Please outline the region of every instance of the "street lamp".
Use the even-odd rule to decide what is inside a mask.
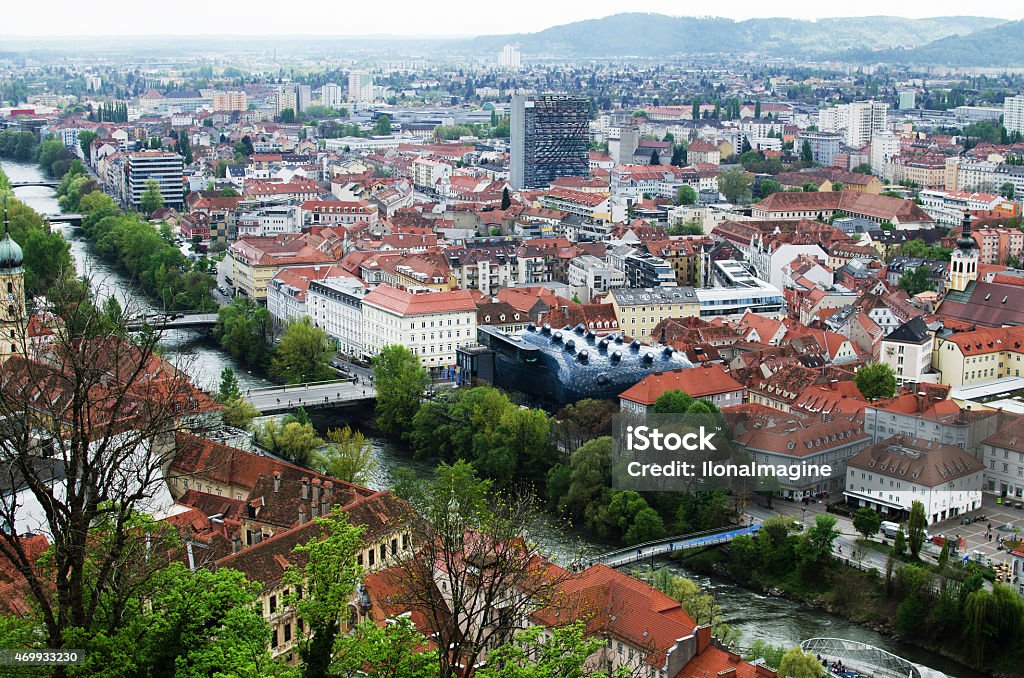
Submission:
[[[807,509],[806,507],[802,507],[801,509],[802,513],[801,520],[802,524],[805,523],[805,517]]]

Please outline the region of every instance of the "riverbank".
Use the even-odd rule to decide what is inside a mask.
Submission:
[[[962,667],[965,672],[980,672],[1000,678],[1011,678],[1019,675],[1020,658],[1017,654],[1003,657],[998,664],[988,667],[974,667],[970,659],[956,650],[966,648],[962,638],[947,638],[937,642],[904,636],[899,633],[895,623],[898,613],[899,601],[885,594],[884,573],[860,570],[838,561],[834,562],[826,576],[815,582],[799,575],[795,567],[783,576],[764,572],[752,572],[750,578],[738,577],[730,570],[726,546],[710,548],[679,560],[685,567],[709,576],[719,577],[753,592],[785,599],[805,607],[818,610],[837,616],[901,643],[940,655]]]

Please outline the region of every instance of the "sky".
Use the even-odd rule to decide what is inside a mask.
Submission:
[[[378,3],[355,0],[306,0],[292,4],[269,0],[220,0],[208,3],[172,5],[144,0],[103,0],[93,3],[76,0],[46,0],[44,12],[37,3],[7,0],[0,23],[0,37],[152,35],[201,35],[208,34],[267,35],[283,33],[317,35],[385,35],[431,37],[466,36],[530,32],[573,21],[602,17],[625,11],[685,15],[687,3],[676,0],[634,0],[626,5],[619,0],[516,0],[512,2],[426,2],[422,0],[394,0]],[[973,6],[958,0],[905,0],[899,4],[888,0],[861,0],[856,3],[824,3],[817,0],[793,0],[775,5],[758,0],[735,0],[714,8],[715,15],[741,20],[754,17],[783,16],[805,19],[841,16],[900,15],[912,18],[961,15],[971,13],[1010,20],[1024,19],[1024,3],[1019,0],[993,0]]]

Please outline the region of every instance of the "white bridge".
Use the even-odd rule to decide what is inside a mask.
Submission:
[[[837,661],[841,662],[844,670],[872,678],[946,678],[944,673],[918,665],[882,649],[857,641],[835,638],[812,638],[804,641],[800,644],[802,650],[819,657],[830,665]],[[842,675],[833,671],[830,675]]]

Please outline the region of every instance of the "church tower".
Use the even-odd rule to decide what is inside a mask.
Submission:
[[[4,198],[3,205],[3,236],[0,240],[0,363],[4,362],[11,354],[23,352],[26,311],[24,279],[24,258],[22,249],[10,236],[7,202]]]
[[[965,290],[969,283],[977,280],[978,274],[979,252],[976,244],[971,235],[971,217],[969,211],[965,211],[962,226],[962,235],[957,241],[957,246],[951,256],[949,281],[948,288],[952,290],[961,291]]]

